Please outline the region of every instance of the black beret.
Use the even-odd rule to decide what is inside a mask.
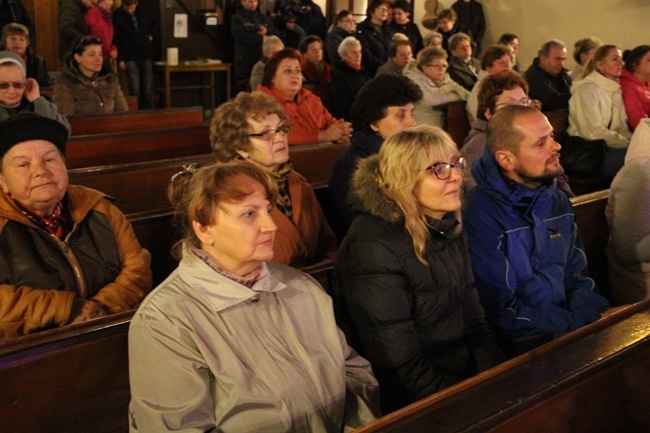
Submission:
[[[58,121],[29,112],[22,113],[0,122],[0,158],[4,156],[9,150],[13,146],[20,143],[33,140],[43,140],[53,143],[65,156],[65,147],[68,136],[68,132],[65,126]]]

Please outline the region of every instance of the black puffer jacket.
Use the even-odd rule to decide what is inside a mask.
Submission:
[[[380,385],[384,413],[398,409],[493,366],[502,361],[504,357],[484,319],[484,313],[473,284],[473,275],[468,256],[465,233],[458,230],[458,223],[452,213],[440,221],[430,220],[439,230],[431,229],[425,257],[429,267],[422,264],[415,255],[412,239],[404,227],[403,214],[395,203],[383,197],[376,184],[374,174],[377,164],[377,155],[360,162],[353,186],[361,215],[356,218],[339,250],[336,261],[334,295],[337,317],[351,345],[370,361]]]

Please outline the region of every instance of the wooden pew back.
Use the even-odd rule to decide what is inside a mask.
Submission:
[[[575,211],[578,228],[585,248],[588,264],[588,271],[589,275],[595,282],[600,291],[604,296],[609,297],[608,262],[605,252],[605,248],[608,244],[609,236],[608,226],[605,216],[605,209],[610,190],[605,190],[572,198],[571,201]]]
[[[209,136],[209,126],[195,126],[187,128],[173,128],[151,131],[144,131],[78,136],[69,138],[66,148],[66,162],[68,169],[104,165],[139,162],[205,154],[210,153]]]
[[[104,192],[115,199],[115,204],[126,214],[165,209],[169,208],[166,192],[171,176],[189,164],[196,163],[200,166],[215,161],[211,154],[196,155],[157,160],[75,168],[69,170],[70,183],[86,186]],[[311,145],[291,146],[290,154],[295,170],[301,174],[316,188],[326,187],[333,166],[340,153],[345,149],[346,145],[320,143]]]
[[[42,332],[0,345],[0,425],[6,433],[51,432],[81,433],[90,432],[128,432],[127,412],[130,398],[129,384],[127,335],[130,318],[133,312],[127,312],[86,323]]]
[[[554,139],[561,144],[563,143],[567,136],[568,121],[569,109],[559,109],[551,111],[544,112],[544,114],[553,128],[554,132]]]
[[[72,129],[72,136],[104,134],[124,132],[145,131],[178,127],[203,126],[203,111],[201,107],[186,107],[184,108],[176,108],[134,111],[88,116],[72,115],[67,117]]]
[[[396,433],[427,432],[445,433],[458,432],[522,432],[533,433],[569,431],[576,432],[605,433],[616,431],[647,431],[650,419],[647,409],[650,403],[650,300],[627,308],[489,370],[386,416],[355,431],[355,433],[386,432]]]
[[[464,141],[471,129],[466,109],[466,103],[462,101],[449,103],[446,108],[447,112],[444,129],[447,131],[459,148],[463,145]]]
[[[165,209],[169,209],[170,205],[166,193],[172,175],[182,170],[184,166],[194,163],[200,166],[214,161],[213,155],[209,154],[153,161],[80,168],[69,170],[69,180],[71,184],[81,185],[95,189],[105,193],[115,199],[115,204],[123,213],[128,214]]]

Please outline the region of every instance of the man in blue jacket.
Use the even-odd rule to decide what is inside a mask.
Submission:
[[[490,324],[510,347],[512,353],[519,353],[551,339],[555,333],[574,330],[600,318],[602,313],[609,308],[609,301],[597,293],[594,281],[586,276],[587,260],[576,225],[574,212],[567,196],[555,187],[553,180],[564,172],[559,160],[560,145],[553,139],[553,129],[544,115],[531,107],[512,105],[499,110],[490,120],[487,127],[487,145],[485,153],[472,165],[472,173],[478,185],[466,197],[467,209],[463,217],[469,240],[470,254],[476,279],[476,286]]]

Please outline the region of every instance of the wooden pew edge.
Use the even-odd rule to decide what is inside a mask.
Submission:
[[[133,111],[119,112],[96,114],[90,114],[86,115],[82,114],[75,114],[66,116],[67,119],[96,119],[100,120],[103,118],[131,116],[145,116],[150,115],[155,112],[163,114],[177,112],[200,112],[203,117],[203,108],[200,106],[189,106],[187,107],[182,107],[166,108],[146,110],[137,110]]]
[[[523,368],[528,365],[534,360],[591,335],[627,318],[631,317],[650,308],[650,300],[645,300],[631,305],[582,328],[567,334],[542,346],[530,351],[459,383],[434,394],[397,411],[391,413],[355,430],[355,433],[366,433],[378,431],[387,426],[400,425],[410,417],[416,414],[434,410],[443,406],[445,402],[459,398],[463,393],[471,388],[497,381],[515,368]],[[499,413],[493,414],[491,418],[497,417],[501,420],[507,418],[506,413],[511,414],[512,410],[521,410],[520,401],[513,401],[511,407],[502,409]],[[543,389],[537,396],[537,401],[545,395]],[[536,402],[530,400],[526,402],[527,407]]]
[[[570,198],[572,206],[583,205],[605,199],[609,198],[609,189],[605,189],[607,190],[603,190],[581,195],[574,197]]]
[[[93,339],[97,333],[115,333],[120,332],[120,328],[129,324],[132,317],[136,310],[135,309],[118,313],[104,317],[77,324],[73,324],[47,330],[13,339],[0,342],[0,370],[12,366],[7,360],[12,358],[16,355],[35,349],[49,347],[44,351],[38,351],[38,356],[85,341],[89,339]]]

